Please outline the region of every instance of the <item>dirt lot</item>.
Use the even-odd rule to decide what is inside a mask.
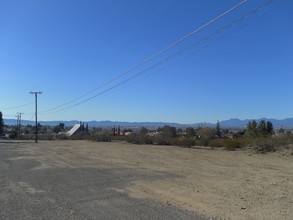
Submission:
[[[42,141],[37,144],[26,144],[22,150],[26,158],[30,158],[38,161],[41,164],[33,169],[89,167],[108,168],[122,168],[133,169],[147,176],[155,174],[163,177],[154,179],[146,178],[135,180],[125,187],[114,189],[120,192],[126,193],[135,198],[151,198],[167,205],[172,205],[184,210],[192,211],[208,219],[280,219],[293,219],[293,156],[278,152],[262,155],[246,151],[237,151],[231,152],[223,150],[192,149],[169,146],[134,145],[123,143],[100,143],[85,141]]]

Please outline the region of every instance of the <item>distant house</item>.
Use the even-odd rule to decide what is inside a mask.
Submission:
[[[79,132],[81,127],[81,124],[75,124],[70,130],[66,132],[66,136],[70,137],[73,136]]]
[[[132,134],[132,132],[127,131],[129,132],[124,132],[122,133],[126,136],[128,136]]]
[[[87,136],[89,135],[88,128],[88,126],[85,127],[84,124],[80,123],[81,124],[75,124],[70,130],[66,132],[66,135],[67,137],[76,138]]]

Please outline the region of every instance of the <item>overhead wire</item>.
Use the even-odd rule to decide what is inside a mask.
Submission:
[[[135,65],[130,68],[123,73],[106,82],[90,91],[84,94],[65,103],[60,105],[40,112],[41,113],[51,112],[52,111],[61,108],[74,102],[91,94],[99,89],[100,89],[108,85],[126,75],[148,62],[172,48],[176,46],[185,40],[197,33],[201,31],[210,25],[236,9],[248,1],[249,0],[244,0],[239,3],[207,22],[201,26],[192,31],[186,35],[178,39],[178,40],[164,48],[155,53],[154,54]]]
[[[258,6],[260,7],[255,8],[251,11],[247,13],[240,18],[235,20],[232,22],[230,22],[234,24],[230,24],[231,26],[238,22],[239,22],[244,19],[245,19],[245,15],[247,18],[247,16],[257,12],[259,10],[264,7],[265,7],[274,2],[274,0],[270,0],[264,3],[265,4]],[[178,63],[183,59],[185,58],[181,58],[181,59],[176,61],[172,63],[160,70],[161,71],[162,71]],[[225,38],[225,36],[222,36],[214,42],[208,44],[204,46],[201,50],[206,48],[212,44],[221,40]],[[255,21],[263,17],[269,13],[267,12],[264,13],[266,14],[261,15],[255,19],[253,20]],[[189,54],[187,55],[189,56],[194,55],[194,54],[199,52],[199,50],[193,52]],[[215,31],[213,35],[219,34],[219,33],[223,31]],[[229,28],[227,24],[226,27],[224,27],[220,29],[225,29]],[[239,27],[242,28],[245,26],[247,26],[247,24],[244,25],[244,26]],[[210,33],[210,38],[212,37]],[[251,20],[250,24],[252,22]]]
[[[31,102],[17,106],[4,108],[0,108],[0,110],[6,110],[17,109],[28,106],[33,104],[35,102]]]
[[[74,107],[84,103],[116,88],[123,84],[127,83],[129,81],[134,79],[150,70],[155,68],[167,61],[190,49],[196,45],[197,45],[205,41],[227,29],[231,27],[242,20],[258,11],[274,2],[274,0],[269,0],[239,17],[235,19],[231,22],[225,25],[213,32],[187,46],[167,57],[151,66],[140,72],[139,72],[132,76],[114,85],[109,88],[102,91],[97,94],[77,103],[62,109],[51,112],[48,114],[60,112]]]

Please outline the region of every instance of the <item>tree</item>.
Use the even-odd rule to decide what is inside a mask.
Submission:
[[[148,134],[148,129],[144,127],[141,127],[140,132],[139,131],[140,135],[145,136]]]
[[[163,144],[167,144],[167,145],[171,144],[172,139],[177,136],[176,129],[175,127],[172,127],[168,125],[164,125],[166,126],[162,127],[161,132],[161,139],[162,137],[161,143]]]
[[[200,138],[209,138],[213,137],[216,133],[216,130],[214,128],[206,127],[199,127],[198,129],[197,127],[196,133],[199,137]]]
[[[120,124],[118,127],[117,134],[120,135],[121,128],[120,130]]]
[[[266,122],[265,120],[262,120],[257,124],[255,120],[251,121],[250,120],[247,126],[246,135],[249,136],[254,136],[252,137],[261,136],[272,135],[273,133],[273,125],[270,121]]]
[[[170,125],[165,125],[162,129],[162,136],[167,138],[172,137],[176,137],[177,133],[176,135],[176,128],[174,127],[168,126]]]
[[[269,120],[267,123],[267,134],[268,134],[272,135],[274,130],[273,125]]]
[[[5,131],[3,130],[4,128],[4,124],[3,115],[1,111],[0,112],[0,134],[1,134]]]
[[[55,126],[53,129],[53,132],[58,133],[60,132],[60,127],[59,126]]]
[[[64,131],[65,124],[63,123],[59,123],[59,125],[57,125],[53,128],[53,132],[58,133],[62,131]]]
[[[229,129],[223,129],[222,133],[225,135],[228,135],[229,133]]]
[[[257,136],[257,124],[255,120],[251,120],[253,121],[249,121],[248,126],[247,124],[246,135],[249,136]]]
[[[59,127],[61,131],[63,131],[65,126],[65,124],[63,123],[59,123]]]
[[[267,134],[267,130],[266,123],[264,120],[262,120],[258,123],[257,127],[257,131],[258,135],[266,136],[265,135]]]
[[[216,128],[216,133],[219,137],[221,134],[220,124],[219,121],[217,121]]]
[[[197,134],[195,134],[195,129],[191,127],[187,127],[186,130],[185,129],[187,135],[193,137]]]

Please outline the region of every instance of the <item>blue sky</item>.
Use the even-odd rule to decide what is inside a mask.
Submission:
[[[0,0],[0,108],[5,118],[14,118],[16,112],[23,112],[23,119],[34,119],[34,98],[29,91],[43,91],[39,98],[39,120],[74,120],[155,121],[187,123],[202,122],[214,122],[232,118],[248,119],[265,117],[281,119],[293,116],[293,104],[291,100],[293,75],[293,39],[292,16],[293,0],[276,1],[218,33],[217,31],[267,1],[264,0],[247,1],[238,8],[190,37],[174,47],[130,72],[128,70],[242,1],[240,0],[225,0],[221,1],[205,0],[119,0],[87,0],[83,1],[71,0],[19,0],[11,1]],[[194,45],[187,50],[182,50],[190,45]],[[66,106],[65,104],[83,95]],[[117,80],[111,81],[122,74]],[[172,57],[176,52],[178,56]],[[23,107],[13,108],[27,104]],[[107,85],[100,87],[110,81]]]

